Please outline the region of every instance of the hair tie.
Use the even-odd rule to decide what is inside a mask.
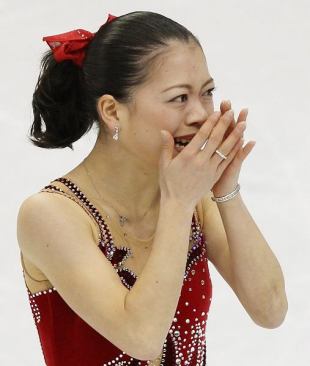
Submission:
[[[81,67],[83,63],[86,54],[85,51],[90,41],[94,38],[95,34],[83,29],[77,29],[68,32],[56,35],[48,36],[43,37],[43,41],[47,42],[47,43],[53,52],[54,58],[57,62],[61,62],[65,60],[71,60],[77,65]],[[104,24],[108,23],[114,20],[117,16],[112,15],[108,13],[108,19]]]

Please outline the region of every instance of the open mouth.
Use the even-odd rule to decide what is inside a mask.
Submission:
[[[175,148],[177,151],[181,151],[184,147],[188,145],[190,141],[188,140],[175,140]]]
[[[184,147],[190,143],[190,140],[174,139],[175,146],[178,147]]]
[[[191,141],[176,141],[175,139],[175,145],[178,146],[185,146]]]

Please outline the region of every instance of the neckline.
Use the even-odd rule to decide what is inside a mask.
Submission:
[[[89,206],[91,206],[96,211],[98,215],[100,220],[104,222],[108,231],[110,235],[113,239],[113,244],[116,249],[120,249],[115,245],[114,240],[114,234],[113,236],[110,229],[111,225],[116,230],[117,234],[122,241],[126,242],[126,246],[120,247],[124,249],[131,254],[132,251],[127,242],[124,238],[123,231],[121,235],[121,229],[118,228],[119,225],[109,218],[106,217],[110,215],[105,214],[104,217],[101,213],[88,197],[84,193],[76,183],[70,177],[70,179],[65,176],[62,176],[51,181],[52,184],[55,180],[63,183],[62,180],[66,181],[70,183],[76,188],[85,199]],[[198,224],[200,233],[201,232],[200,219],[199,221],[198,214],[196,211],[196,206],[192,216],[191,226],[193,231],[193,223],[195,226]],[[188,252],[188,258],[193,251],[193,249],[197,246],[194,244]],[[67,186],[71,192],[73,191]],[[100,237],[102,240],[102,233]],[[107,224],[107,220],[108,222],[110,224]],[[101,228],[100,231],[101,233]]]
[[[92,200],[90,200],[86,194],[81,190],[79,185],[75,181],[70,178],[66,176],[62,176],[51,181],[51,183],[58,181],[64,183],[60,180],[64,180],[70,183],[80,192],[80,194],[84,196],[89,205],[95,209],[100,217],[101,220],[105,222],[107,226],[111,236],[113,236],[111,232],[110,227],[112,227],[118,236],[120,240],[126,242],[126,247],[130,249],[128,246],[127,237],[130,242],[133,241],[140,242],[145,245],[151,241],[150,237],[146,239],[141,239],[130,234],[126,232],[127,236],[124,236],[124,232],[121,227],[118,221],[111,218],[109,214],[108,214],[99,206],[101,209],[99,212],[98,208],[98,204],[94,205]],[[71,192],[73,191],[67,186]],[[152,240],[155,236],[154,233]]]
[[[112,261],[113,266],[118,265],[117,272],[122,279],[122,281],[127,288],[131,288],[132,285],[128,281],[126,275],[132,275],[135,281],[138,277],[136,272],[127,267],[124,262],[133,255],[131,247],[122,245],[119,248],[116,244],[114,235],[112,235],[110,227],[113,226],[115,227],[114,222],[109,220],[109,222],[103,217],[97,208],[88,198],[76,183],[72,180],[66,177],[61,177],[55,179],[50,182],[51,187],[54,181],[60,182],[66,186],[87,208],[98,224],[100,233],[99,240],[99,245],[109,261],[116,260],[114,265]],[[191,248],[187,251],[186,269],[191,262],[193,253],[199,248],[203,246],[205,242],[203,232],[202,234],[198,214],[195,207],[192,217],[191,224],[191,232],[194,237],[195,242]],[[107,232],[109,240],[105,242],[105,234],[103,236],[102,225]],[[116,230],[121,241],[126,241],[121,234]],[[53,287],[46,290],[50,292],[53,290],[58,291]],[[26,283],[27,290],[32,295],[33,295],[30,291]],[[69,186],[73,186],[74,190]],[[184,274],[186,274],[185,270]]]

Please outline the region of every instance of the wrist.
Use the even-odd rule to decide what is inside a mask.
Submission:
[[[218,203],[222,203],[232,199],[238,195],[240,190],[240,185],[238,182],[237,184],[234,188],[229,190],[229,191],[224,193],[223,191],[221,192],[214,190],[212,190],[213,196],[214,197],[211,197],[212,200],[217,202]]]
[[[160,210],[163,210],[167,212],[171,212],[172,215],[179,214],[184,215],[187,217],[192,217],[195,207],[191,207],[190,205],[187,205],[182,202],[172,199],[162,198],[160,202]]]
[[[219,210],[221,212],[224,210],[232,208],[239,206],[241,201],[242,201],[242,197],[240,193],[240,191],[238,194],[233,197],[233,198],[228,200],[224,202],[214,202],[216,203]]]

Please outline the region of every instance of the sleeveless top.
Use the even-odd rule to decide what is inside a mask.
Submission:
[[[149,365],[151,361],[140,360],[130,356],[110,342],[90,326],[82,319],[68,306],[54,287],[32,294],[26,283],[23,264],[23,274],[32,314],[38,334],[46,366],[77,366],[142,365]],[[212,284],[209,272],[206,243],[197,214],[195,209],[192,220],[190,238],[194,243],[187,255],[187,261],[182,288],[177,307],[163,346],[160,366],[172,366],[176,365],[199,366],[206,366],[206,324],[212,296]],[[60,177],[51,182],[58,181],[66,185],[74,195],[76,199],[51,183],[39,191],[52,192],[62,194],[80,204],[88,214],[94,218],[100,230],[100,235],[98,245],[102,253],[111,263],[126,288],[131,289],[137,278],[134,272],[125,267],[123,263],[131,254],[130,248],[123,246],[115,246],[113,239],[108,226],[96,208],[73,182],[66,178]]]

